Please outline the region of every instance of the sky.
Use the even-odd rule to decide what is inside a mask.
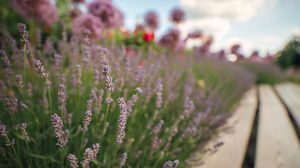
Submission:
[[[180,7],[186,12],[186,21],[178,26],[184,35],[194,30],[200,30],[207,34],[212,34],[214,37],[214,42],[212,49],[216,51],[223,48],[227,48],[234,43],[241,43],[244,53],[249,55],[254,50],[259,50],[262,56],[268,52],[274,53],[283,47],[286,42],[291,38],[293,34],[300,34],[300,0],[113,0],[114,4],[122,10],[125,16],[125,26],[130,29],[133,29],[136,23],[142,22],[145,12],[149,10],[156,10],[160,16],[160,26],[157,33],[158,36],[165,32],[172,25],[168,20],[169,11],[175,7]],[[189,47],[199,43],[192,41],[188,43]]]

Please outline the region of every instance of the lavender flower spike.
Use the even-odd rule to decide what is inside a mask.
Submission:
[[[163,168],[177,168],[179,164],[179,161],[177,160],[173,160],[175,161],[168,161],[164,163]]]
[[[20,134],[25,141],[28,142],[30,141],[30,138],[27,131],[27,123],[21,123],[19,126]]]
[[[118,128],[118,133],[116,141],[118,145],[122,144],[125,137],[125,132],[127,120],[128,114],[127,104],[124,99],[123,97],[122,97],[118,99],[119,109],[120,107],[120,113],[118,123],[119,123]]]
[[[121,168],[125,166],[127,159],[127,153],[126,152],[122,154],[120,160],[120,166]]]
[[[3,137],[4,137],[8,135],[8,131],[6,129],[6,125],[2,124],[1,122],[0,124],[0,136]]]
[[[160,79],[157,83],[156,90],[156,106],[157,108],[161,108],[162,106],[163,100],[162,95],[163,87],[162,82]]]
[[[73,154],[69,154],[68,157],[68,158],[71,168],[78,168],[79,167],[78,162],[78,161],[77,157]]]
[[[83,155],[83,160],[81,162],[82,167],[84,168],[88,168],[90,167],[89,164],[91,161],[96,160],[97,156],[98,153],[100,149],[100,145],[97,143],[98,144],[94,144],[92,148],[89,148],[85,149],[84,156]]]
[[[83,127],[80,129],[84,132],[88,131],[88,126],[89,126],[92,119],[92,112],[91,111],[87,111],[85,114],[83,122]]]
[[[68,142],[68,138],[69,134],[68,130],[64,130],[62,119],[56,114],[52,114],[54,115],[51,115],[51,122],[52,122],[55,134],[56,139],[57,137],[57,141],[56,145],[57,145],[61,148],[63,148]]]

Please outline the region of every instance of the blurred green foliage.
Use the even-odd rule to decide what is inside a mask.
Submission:
[[[285,80],[285,75],[284,73],[277,65],[273,64],[267,64],[248,62],[240,62],[239,64],[256,75],[256,83],[259,84],[274,84],[282,82]]]
[[[277,55],[278,55],[278,59],[277,62],[281,67],[285,69],[292,66],[295,67],[300,67],[300,36],[294,36],[287,44]]]

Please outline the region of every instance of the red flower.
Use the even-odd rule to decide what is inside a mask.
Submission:
[[[154,32],[144,32],[143,36],[143,40],[146,42],[150,42],[154,40],[155,39],[155,35]]]

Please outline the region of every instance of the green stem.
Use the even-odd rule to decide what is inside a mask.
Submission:
[[[61,152],[61,167],[64,167],[64,149],[62,147]]]
[[[11,144],[12,148],[14,153],[19,166],[20,167],[22,168],[23,167],[20,160],[19,155],[17,153],[15,148],[13,144],[12,145],[11,142],[7,136],[5,136],[6,140],[9,144]]]
[[[26,61],[26,51],[27,53],[26,46],[26,42],[24,42],[23,47],[23,56],[24,58],[23,57],[24,61],[23,65],[24,63],[23,68],[23,79],[24,85],[25,83],[26,75],[25,77],[26,73],[25,75]]]
[[[50,116],[52,113],[52,102],[51,93],[51,89],[49,85],[48,87],[48,96],[49,106],[49,110]]]

